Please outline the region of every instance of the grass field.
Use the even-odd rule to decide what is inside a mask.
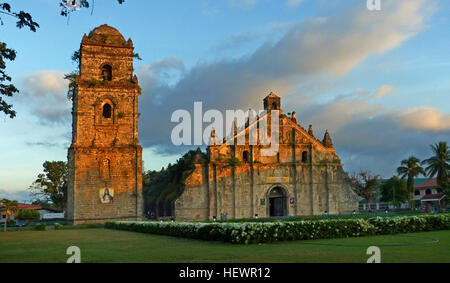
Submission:
[[[271,244],[243,246],[214,242],[207,242],[104,229],[79,229],[81,230],[35,231],[27,231],[0,233],[0,263],[33,263],[37,262],[54,263],[63,263],[67,260],[66,249],[70,246],[78,246],[81,250],[81,260],[85,263],[118,263],[123,262],[142,263],[215,263],[219,262],[230,263],[242,263],[255,262],[272,263],[323,262],[330,263],[353,262],[366,262],[368,258],[366,251],[369,246],[380,246],[382,262],[425,263],[450,262],[450,231],[445,231],[409,234],[394,236],[380,236],[359,238],[310,241],[287,242]],[[406,244],[417,244],[413,246],[383,246],[393,244]],[[437,239],[440,243],[424,244]]]

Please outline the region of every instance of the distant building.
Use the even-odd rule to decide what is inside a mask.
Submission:
[[[434,178],[415,186],[415,194],[413,198],[415,201],[419,202],[426,207],[428,211],[431,211],[433,207],[440,206],[441,202],[445,196],[441,191],[436,178]]]
[[[19,203],[18,206],[18,210],[28,210],[26,209],[33,210],[38,210],[38,211],[42,210],[42,208],[41,206]],[[1,216],[0,223],[4,223],[5,222],[6,214],[5,212],[1,212]],[[15,221],[14,214],[8,216],[8,221]],[[2,205],[0,205],[0,206],[4,206]]]

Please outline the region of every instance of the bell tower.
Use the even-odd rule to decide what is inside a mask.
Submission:
[[[281,110],[281,98],[272,92],[264,99],[264,110],[269,111],[275,110],[273,111]]]
[[[73,137],[71,146],[68,153],[69,181],[68,190],[68,220],[74,224],[95,223],[101,223],[113,220],[135,220],[141,218],[143,208],[142,189],[142,148],[139,144],[138,135],[138,100],[140,92],[137,76],[133,74],[133,68],[134,48],[131,39],[126,40],[118,30],[107,25],[102,25],[83,37],[80,50],[80,74],[76,79],[73,100]]]

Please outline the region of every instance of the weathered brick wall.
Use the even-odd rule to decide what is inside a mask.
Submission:
[[[295,216],[302,216],[321,215],[326,211],[332,214],[348,214],[358,209],[358,198],[343,178],[342,166],[330,165],[324,168],[320,165],[300,165],[295,167],[290,164],[280,164],[276,165],[253,165],[253,174],[250,167],[240,171],[238,167],[233,178],[231,173],[232,167],[218,167],[214,170],[214,166],[198,167],[192,175],[201,176],[207,171],[215,171],[216,179],[210,178],[208,187],[205,183],[187,187],[183,194],[176,202],[175,208],[177,220],[208,220],[225,212],[229,218],[250,218],[257,214],[261,217],[269,217],[269,192],[276,187],[282,187],[286,192],[286,203],[288,210],[288,215]],[[290,181],[286,183],[271,183],[267,180],[272,177],[290,177]],[[234,186],[235,201],[233,204],[233,182]],[[291,197],[295,200],[295,204],[290,204]],[[265,199],[265,205],[261,205],[261,199]],[[294,171],[298,173],[294,180]],[[207,189],[208,197],[204,196]],[[253,181],[253,191],[251,185]]]
[[[142,150],[138,138],[138,104],[139,88],[137,79],[133,74],[133,48],[131,40],[126,42],[118,31],[105,25],[94,30],[89,36],[84,37],[81,46],[81,55],[80,74],[77,78],[77,91],[74,97],[73,116],[73,141],[68,153],[69,165],[68,211],[68,219],[75,224],[86,223],[96,223],[114,219],[122,219],[135,220],[141,217],[143,208],[142,193]],[[114,202],[110,204],[100,204],[100,190],[104,188],[114,189]],[[102,68],[106,65],[112,66],[112,81],[103,80]],[[108,103],[111,107],[111,117],[104,116],[103,107]]]
[[[262,150],[268,147],[259,145],[249,146],[249,139],[251,125],[235,137],[246,135],[246,144],[234,146],[226,145],[213,145],[208,148],[209,165],[203,166],[197,165],[196,170],[187,178],[185,191],[175,204],[175,212],[178,220],[206,220],[221,214],[227,214],[229,218],[249,218],[257,214],[261,217],[270,216],[269,195],[273,188],[280,187],[284,191],[287,210],[287,215],[300,216],[322,215],[326,211],[332,214],[347,214],[358,209],[358,203],[359,199],[350,187],[341,163],[332,144],[328,133],[322,142],[316,138],[311,127],[308,131],[299,125],[295,117],[290,118],[285,115],[280,114],[280,139],[278,153],[272,156],[262,156]],[[273,105],[266,100],[280,104],[279,100],[272,93],[265,101],[266,105]],[[233,167],[225,161],[235,158],[242,163],[237,166]],[[249,152],[249,160],[244,160],[245,152]],[[286,178],[278,183],[274,178]],[[261,204],[261,200],[265,200],[265,204]]]

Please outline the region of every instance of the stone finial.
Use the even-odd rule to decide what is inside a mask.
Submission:
[[[195,163],[197,164],[201,163],[201,159],[200,154],[196,154],[195,159]]]
[[[327,130],[324,137],[323,142],[324,146],[330,148],[334,147],[333,146],[333,142],[332,141],[329,133],[328,130]]]
[[[216,135],[216,132],[214,128],[213,128],[211,132],[210,141],[209,145],[212,146],[218,145],[219,141]]]
[[[237,123],[235,119],[233,123],[233,128],[234,138],[236,136],[238,131],[237,127]]]
[[[310,125],[309,126],[308,132],[310,136],[314,137],[314,132],[313,127],[314,126]]]
[[[292,113],[292,121],[297,124],[298,122],[297,115],[295,111]]]
[[[138,78],[136,74],[133,76],[133,82],[136,84],[138,84]]]

